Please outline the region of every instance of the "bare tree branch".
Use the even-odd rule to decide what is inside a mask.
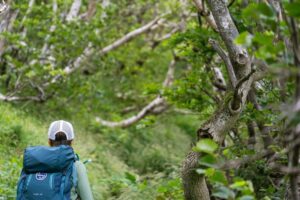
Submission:
[[[10,5],[6,4],[3,0],[1,4],[0,2],[0,15],[4,14],[8,9],[9,11],[9,6]]]
[[[279,0],[267,0],[270,5],[275,9],[277,15],[278,21],[279,22],[283,20],[282,12],[280,3],[282,2]]]
[[[100,123],[101,125],[111,127],[111,128],[120,127],[124,128],[129,126],[139,121],[147,115],[153,109],[159,105],[161,105],[165,100],[161,97],[157,97],[146,106],[136,115],[124,120],[117,122],[112,122],[104,120],[98,117],[97,116],[96,121]]]
[[[35,2],[35,0],[30,0],[28,4],[28,8],[21,22],[20,28],[21,27],[23,27],[22,36],[22,38],[25,38],[27,30],[25,26],[24,28],[23,26],[25,22],[26,21],[28,16],[30,13]]]
[[[0,93],[0,101],[5,101],[9,102],[16,101],[24,101],[28,100],[38,102],[40,102],[45,101],[39,96],[23,96],[25,97],[17,96],[6,96]]]
[[[163,41],[170,38],[172,35],[176,33],[184,30],[186,26],[186,22],[187,20],[191,15],[191,13],[189,12],[185,12],[186,8],[187,10],[187,5],[185,0],[181,1],[182,5],[182,12],[179,17],[180,17],[181,20],[179,22],[175,23],[164,23],[163,26],[167,28],[171,28],[171,32],[170,30],[169,33],[162,35],[161,35],[157,38],[152,39],[152,47],[153,49],[157,46]]]
[[[204,2],[201,0],[193,0],[193,1],[201,16],[205,16],[204,17],[208,24],[213,30],[218,31],[218,29],[214,19],[210,12],[205,10],[205,8],[203,4]]]
[[[136,37],[148,31],[153,30],[159,27],[161,18],[159,17],[157,18],[145,25],[127,34],[123,37],[117,40],[111,44],[107,46],[100,50],[100,55],[103,55],[109,52],[110,51],[115,49],[125,43],[126,43]]]
[[[47,54],[49,49],[49,45],[48,42],[50,38],[50,34],[48,34],[45,38],[45,42],[42,48],[41,55],[40,57],[43,59],[45,58],[46,54]],[[55,0],[53,0],[52,8],[54,16],[57,12],[58,7],[57,5],[57,1]],[[49,31],[51,32],[49,33],[53,33],[55,31],[56,27],[56,25],[54,24],[52,24]]]
[[[221,70],[219,67],[212,67],[213,75],[214,73],[214,77],[215,81],[214,79],[213,85],[219,89],[220,90],[225,91],[227,90],[226,83],[225,79]]]
[[[164,87],[162,88],[166,88],[169,87],[173,84],[174,79],[175,67],[176,62],[176,58],[175,58],[170,62],[168,69],[165,79],[162,86]],[[175,54],[174,56],[175,57]]]
[[[213,48],[218,54],[222,59],[224,62],[227,70],[228,76],[229,74],[230,82],[233,89],[236,86],[237,80],[232,64],[229,57],[227,56],[225,52],[220,46],[216,40],[210,39],[209,38],[209,43],[211,44]]]
[[[81,0],[74,0],[72,4],[69,12],[66,17],[66,21],[69,22],[75,19],[78,15],[81,5],[82,1],[81,3]]]
[[[83,14],[79,17],[88,21],[95,15],[97,6],[97,4],[96,6],[97,0],[89,0],[87,12],[86,10],[86,13]]]
[[[158,17],[147,24],[135,30],[128,33],[124,36],[117,40],[111,44],[105,47],[100,50],[100,56],[102,56],[128,42],[134,38],[138,36],[151,30],[151,31],[159,27],[155,25],[159,25],[160,19],[162,18]],[[87,47],[86,47],[81,55],[75,59],[75,61],[71,64],[67,66],[63,69],[64,73],[64,74],[68,75],[72,73],[79,68],[80,68],[81,64],[85,61],[85,59],[95,53],[95,49],[92,47],[92,43],[89,43]],[[47,86],[56,82],[62,77],[61,75],[57,75],[50,80],[50,82],[45,83],[44,86]],[[156,26],[155,28],[153,27]]]
[[[18,101],[28,101],[43,102],[53,94],[47,96],[43,88],[40,86],[36,84],[31,80],[28,80],[29,83],[32,88],[32,89],[36,90],[38,94],[35,96],[22,96],[16,95],[24,86],[19,83],[19,78],[20,80],[21,74],[17,79],[15,86],[14,91],[10,92],[5,95],[1,93],[0,94],[0,101],[5,101],[9,102]]]
[[[2,11],[5,13],[1,13],[0,18],[0,33],[7,31],[10,32],[13,26],[12,26],[19,12],[18,10],[13,11],[13,10],[10,9],[8,5],[7,4],[6,11]],[[0,38],[0,57],[1,57],[5,49],[5,38],[3,37],[4,38]]]

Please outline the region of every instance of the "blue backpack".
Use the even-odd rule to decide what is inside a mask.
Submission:
[[[77,186],[77,173],[76,168],[74,164],[77,158],[71,146],[61,145],[61,146],[53,147],[40,146],[30,147],[26,148],[24,154],[23,167],[20,178],[18,183],[17,192],[17,200],[71,200],[71,190]]]

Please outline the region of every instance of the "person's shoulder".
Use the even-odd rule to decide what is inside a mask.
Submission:
[[[79,160],[76,160],[75,163],[74,163],[77,170],[86,170],[85,166],[83,162]]]
[[[75,163],[76,166],[80,166],[83,165],[84,167],[84,163],[82,161],[78,160],[76,160]]]

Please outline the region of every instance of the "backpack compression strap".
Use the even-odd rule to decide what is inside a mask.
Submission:
[[[62,177],[62,182],[60,190],[61,194],[60,197],[61,195],[62,199],[64,199],[64,195],[65,181],[66,177],[65,172]]]

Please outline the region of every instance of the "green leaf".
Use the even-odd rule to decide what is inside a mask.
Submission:
[[[132,183],[136,183],[136,179],[135,175],[132,174],[128,172],[125,172],[125,178],[127,179]]]
[[[260,3],[257,5],[257,9],[261,12],[260,13],[266,16],[271,17],[275,14],[274,13],[270,6],[269,6],[265,3]]]
[[[168,191],[168,189],[164,186],[160,186],[157,190],[158,193],[164,193]]]
[[[227,183],[228,183],[224,172],[219,170],[215,170],[214,174],[210,177],[209,178],[210,181],[217,183],[221,183],[225,185],[227,185]]]
[[[254,200],[255,198],[254,197],[249,195],[244,195],[246,196],[242,196],[242,197],[238,199],[241,200]]]
[[[215,156],[210,154],[206,155],[200,158],[199,163],[201,165],[208,167],[216,167],[217,160]]]
[[[256,33],[253,39],[253,41],[259,43],[257,44],[266,45],[273,45],[274,35],[274,33],[270,31],[267,31],[263,33]]]
[[[235,193],[233,191],[226,187],[222,186],[221,186],[217,188],[215,192],[212,193],[212,196],[217,197],[223,199],[234,199],[235,197]]]
[[[228,183],[224,172],[213,168],[209,168],[205,170],[205,175],[211,183],[216,183],[220,184],[221,183],[223,185],[227,185]]]
[[[235,40],[236,43],[240,45],[244,45],[244,46],[248,47],[252,44],[252,40],[253,36],[250,33],[246,32],[242,32]]]
[[[214,141],[211,139],[201,139],[197,144],[195,148],[194,149],[195,151],[209,153],[209,154],[213,154],[217,149],[218,148],[218,144]]]
[[[237,181],[229,186],[231,187],[229,188],[236,189],[240,189],[246,186],[247,186],[247,182],[243,180],[239,181]]]
[[[296,17],[300,17],[300,2],[291,2],[293,3],[288,3],[284,4],[285,9],[286,9],[289,16]]]
[[[245,18],[251,19],[258,20],[262,17],[273,17],[275,13],[273,12],[272,8],[265,3],[261,3],[255,4],[257,3],[250,3],[242,12],[242,16]]]
[[[196,172],[201,175],[202,175],[206,173],[206,170],[204,169],[196,169]]]
[[[181,185],[180,179],[176,179],[169,181],[167,185],[172,188],[173,186],[173,188]]]

